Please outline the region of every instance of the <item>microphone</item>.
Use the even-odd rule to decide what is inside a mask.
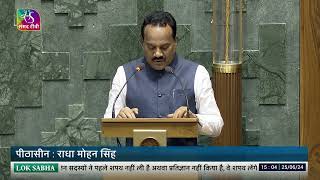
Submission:
[[[146,64],[142,63],[138,65],[137,65],[134,72],[131,75],[127,80],[124,85],[123,85],[121,89],[117,95],[113,103],[112,110],[112,118],[115,118],[115,104],[121,93],[124,88],[132,77],[138,72],[142,71],[145,66],[145,65]]]
[[[189,119],[189,107],[188,98],[186,94],[185,89],[180,78],[175,74],[172,67],[168,66],[166,66],[165,69],[165,71],[173,75],[179,82],[181,86],[186,100],[187,108],[187,116]]]

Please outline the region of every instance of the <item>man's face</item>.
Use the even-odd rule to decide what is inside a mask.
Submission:
[[[172,62],[174,58],[176,49],[176,42],[174,38],[172,36],[172,30],[171,28],[168,24],[164,27],[149,25],[147,25],[144,30],[144,39],[143,44],[144,54],[146,58],[147,62],[153,69],[158,70],[162,70]]]

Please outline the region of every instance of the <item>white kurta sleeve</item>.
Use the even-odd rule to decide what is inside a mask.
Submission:
[[[125,72],[123,66],[119,66],[112,82],[111,90],[109,92],[108,106],[105,112],[104,117],[105,118],[111,118],[112,116],[112,107],[115,99],[117,95],[120,91],[123,85],[125,84],[126,80]],[[116,102],[115,107],[115,116],[117,116],[119,112],[122,108],[126,106],[126,102],[125,101],[127,90],[127,86],[125,86],[119,97]]]
[[[218,137],[221,132],[224,123],[217,105],[215,99],[209,74],[207,70],[201,65],[199,65],[196,72],[194,82],[194,87],[196,106],[198,112],[199,113],[195,115],[199,118],[199,124],[200,122],[199,128],[200,134],[205,135],[209,135],[213,137]]]

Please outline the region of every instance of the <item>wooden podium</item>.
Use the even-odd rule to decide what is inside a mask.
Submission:
[[[139,118],[132,119],[110,118],[106,118],[101,120],[102,136],[107,137],[120,137],[133,138],[133,146],[167,146],[167,138],[198,138],[198,118]]]

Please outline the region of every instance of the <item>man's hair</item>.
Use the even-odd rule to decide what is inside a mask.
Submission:
[[[145,17],[143,23],[141,27],[141,35],[143,40],[144,38],[144,30],[147,25],[150,25],[164,27],[167,25],[168,25],[171,27],[172,31],[172,36],[175,40],[176,38],[176,22],[174,18],[169,12],[159,11],[155,11]]]

